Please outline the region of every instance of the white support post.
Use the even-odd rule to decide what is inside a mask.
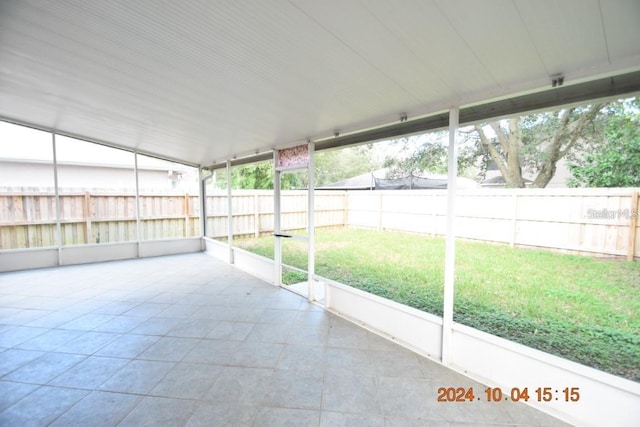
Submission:
[[[455,205],[456,189],[458,138],[459,108],[451,108],[449,114],[449,135],[448,158],[447,209],[444,284],[443,326],[442,335],[442,363],[446,365],[451,363],[451,345],[454,299],[455,265]]]
[[[254,194],[253,198],[254,214],[254,237],[259,239],[260,235],[260,213],[259,196],[258,194]]]
[[[281,223],[280,219],[281,215],[281,186],[280,177],[281,173],[278,169],[278,151],[274,149],[274,264],[275,268],[274,273],[274,285],[279,286],[282,284],[282,261],[281,238],[276,235],[281,234]]]
[[[315,269],[315,228],[314,215],[315,205],[314,201],[315,191],[314,143],[309,141],[308,148],[308,298],[309,302],[315,301],[315,285],[314,281]]]
[[[58,265],[61,266],[63,262],[62,249],[62,238],[61,215],[61,211],[59,189],[58,171],[57,162],[56,134],[52,133],[53,168],[54,176],[54,186],[56,209],[56,225],[57,243],[58,261]]]
[[[138,166],[138,153],[134,151],[134,164],[135,186],[135,192],[136,214],[136,240],[137,244],[136,247],[137,253],[137,257],[140,258],[141,235],[141,226],[140,203],[139,181]]]
[[[200,236],[202,240],[202,245],[201,249],[205,250],[204,238],[206,235],[206,222],[207,218],[206,205],[206,181],[212,176],[203,177],[203,170],[200,165],[198,168],[199,186],[198,185],[199,198],[200,220]]]
[[[233,241],[233,228],[232,193],[231,170],[231,161],[226,161],[226,170],[227,192],[227,211],[228,209],[227,217],[228,239],[229,261],[230,264],[234,264]]]

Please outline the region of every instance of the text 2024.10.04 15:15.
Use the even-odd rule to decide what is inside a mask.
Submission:
[[[522,388],[514,387],[509,390],[503,390],[499,387],[491,388],[487,388],[478,394],[475,394],[473,387],[440,387],[437,391],[437,402],[461,402],[486,401],[490,402],[511,401],[528,401],[549,402],[554,401],[575,402],[579,401],[580,397],[579,387],[566,387],[562,389],[558,389],[550,387],[539,387],[531,390],[527,387]]]

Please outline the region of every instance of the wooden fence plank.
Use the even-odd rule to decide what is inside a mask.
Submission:
[[[84,243],[88,243],[93,235],[92,230],[92,226],[91,219],[92,215],[91,208],[91,196],[89,192],[85,192],[84,205],[84,212],[83,212],[85,220],[85,234],[87,241]]]
[[[639,194],[636,190],[633,194],[631,198],[631,204],[629,212],[629,230],[628,234],[629,236],[627,254],[627,260],[632,261],[635,256],[636,246],[636,242],[638,219],[639,211],[638,204]]]

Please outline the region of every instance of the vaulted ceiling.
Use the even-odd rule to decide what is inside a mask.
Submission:
[[[550,90],[552,75],[563,74],[565,87],[640,70],[640,1],[636,0],[339,0],[240,0],[236,1],[208,0],[165,1],[157,0],[1,0],[0,5],[0,118],[201,165],[206,165],[305,141],[396,123],[404,113],[411,120],[445,111],[452,106],[472,106],[488,101]]]

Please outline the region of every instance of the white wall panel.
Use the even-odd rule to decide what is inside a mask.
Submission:
[[[53,267],[58,265],[58,250],[55,248],[48,248],[46,249],[18,250],[2,251],[0,253],[0,272],[33,269],[40,268]]]
[[[132,242],[130,243],[119,243],[95,245],[90,245],[68,246],[62,248],[62,265],[69,265],[98,262],[121,260],[136,258],[138,255],[137,243]]]
[[[454,324],[452,343],[452,364],[472,377],[480,380],[492,386],[500,386],[505,394],[509,394],[511,388],[516,387],[521,389],[528,388],[530,398],[528,403],[538,409],[577,425],[598,427],[606,425],[627,426],[635,426],[640,418],[640,384],[629,380],[624,379],[539,351],[512,342],[459,324]],[[550,387],[553,395],[550,402],[539,401],[535,390],[540,387]],[[562,390],[567,388],[578,387],[580,396],[578,402],[566,401]]]
[[[187,239],[164,240],[140,242],[139,257],[148,257],[187,253],[198,252],[202,251],[202,238],[191,238]]]

